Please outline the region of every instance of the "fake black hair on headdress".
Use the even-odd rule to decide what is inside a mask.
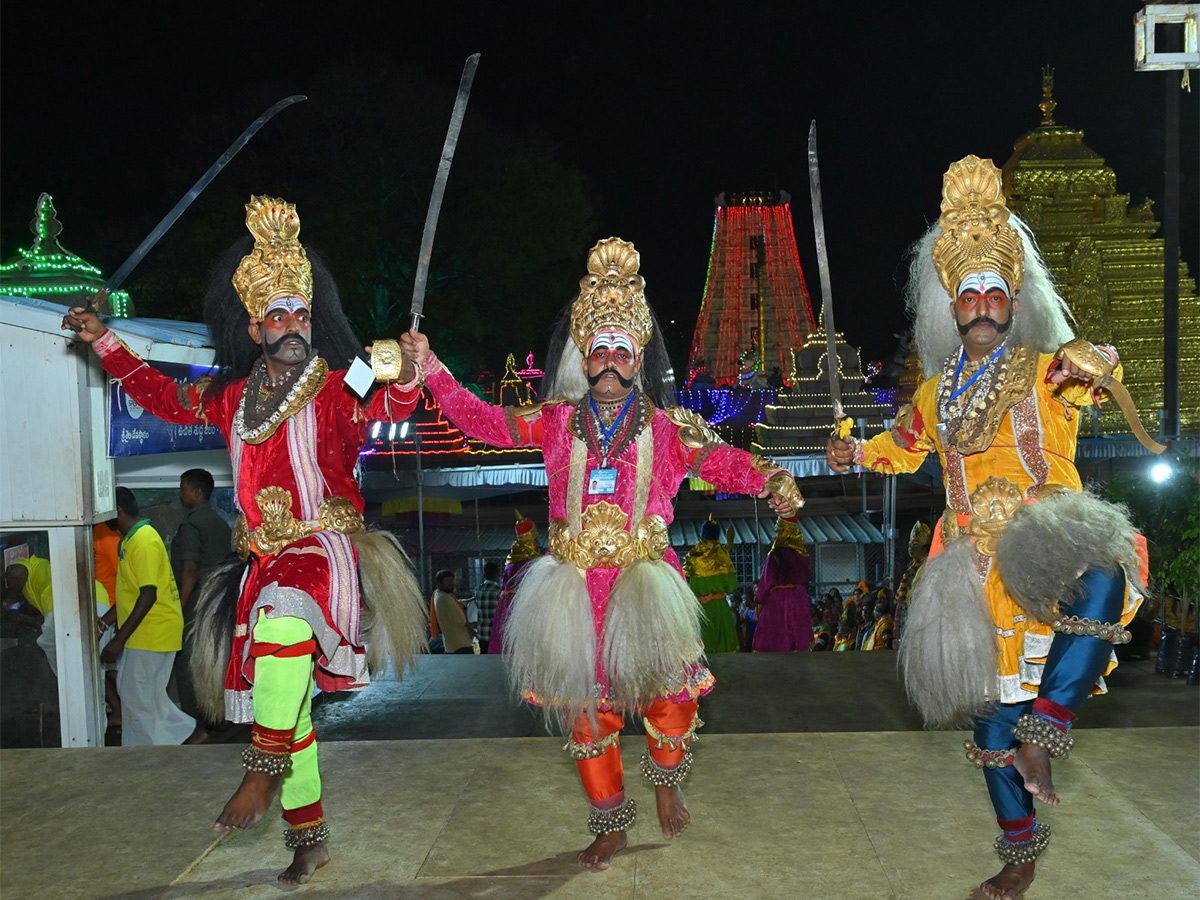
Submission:
[[[218,257],[210,270],[209,285],[204,298],[204,316],[216,352],[215,361],[218,371],[213,380],[214,388],[248,375],[253,363],[263,355],[262,347],[253,341],[248,332],[250,317],[234,288],[231,280],[241,261],[254,247],[254,240],[248,236],[240,239]],[[312,266],[313,289],[312,341],[314,350],[335,370],[347,368],[355,357],[366,357],[342,308],[336,284],[319,254],[309,247],[307,253]]]

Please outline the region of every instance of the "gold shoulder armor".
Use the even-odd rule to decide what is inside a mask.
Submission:
[[[663,411],[672,422],[679,426],[679,439],[686,446],[692,449],[699,449],[712,444],[724,443],[706,420],[691,410],[676,406],[664,408]]]

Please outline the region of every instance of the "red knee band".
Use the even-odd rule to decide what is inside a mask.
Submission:
[[[1017,819],[1006,820],[1002,819],[997,820],[1007,839],[1014,842],[1023,842],[1029,840],[1036,822],[1035,816],[1031,815]]]
[[[315,741],[315,729],[310,731],[307,735],[291,745],[291,753],[296,753],[301,751],[312,745]]]
[[[294,809],[283,809],[283,817],[293,829],[297,829],[315,826],[323,821],[323,811],[321,799],[313,803]]]
[[[273,656],[279,658],[293,658],[313,655],[317,648],[317,642],[315,638],[295,644],[285,645],[269,642],[253,641],[250,648],[251,658],[258,658],[266,656]]]
[[[279,755],[290,753],[293,740],[294,729],[270,729],[255,722],[252,727],[251,734],[251,746],[255,747],[265,753]]]
[[[1058,724],[1070,725],[1077,716],[1072,710],[1053,701],[1039,697],[1035,699],[1032,708],[1034,712],[1055,721],[1051,722],[1063,730],[1066,730]]]

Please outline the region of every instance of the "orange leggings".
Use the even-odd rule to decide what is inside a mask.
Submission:
[[[597,745],[608,742],[607,750],[594,758],[577,760],[581,780],[591,804],[599,808],[611,808],[623,801],[623,770],[618,733],[624,724],[624,718],[618,712],[596,710],[598,731],[594,733],[586,714],[576,721],[572,735],[572,742],[582,745]],[[654,732],[677,739],[689,733],[696,716],[698,701],[694,699],[678,703],[659,697],[644,712],[650,756],[660,768],[669,769],[680,765],[687,751],[686,742],[679,742],[674,750],[665,741],[660,748]]]

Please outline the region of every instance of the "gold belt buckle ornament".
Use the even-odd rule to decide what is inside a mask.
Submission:
[[[1023,506],[1022,492],[1014,483],[1002,477],[992,476],[976,488],[970,496],[971,512],[968,532],[976,538],[976,550],[983,556],[994,557],[1000,536]]]
[[[550,553],[561,563],[570,563],[581,569],[626,567],[639,558],[655,561],[663,559],[669,544],[668,529],[664,519],[657,515],[649,515],[642,518],[632,534],[626,528],[630,516],[619,507],[602,500],[584,509],[582,529],[578,535],[572,535],[566,519],[558,518],[551,523],[549,534]]]
[[[362,516],[347,497],[333,497],[324,499],[318,509],[318,518],[312,521],[296,519],[292,512],[292,495],[280,486],[268,486],[255,494],[255,500],[262,514],[262,521],[259,527],[250,532],[244,515],[239,517],[235,533],[235,547],[242,558],[247,559],[251,550],[262,556],[273,555],[295,541],[324,530],[347,534],[363,531],[365,526]]]

